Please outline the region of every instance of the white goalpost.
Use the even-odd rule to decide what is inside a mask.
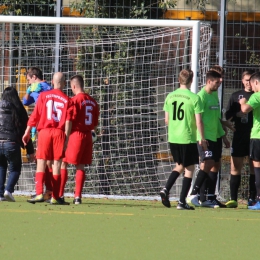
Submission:
[[[86,90],[96,99],[100,106],[100,115],[98,140],[94,145],[93,160],[92,165],[86,167],[86,179],[83,191],[83,197],[98,197],[149,199],[157,199],[160,190],[164,185],[173,167],[173,163],[167,143],[167,131],[164,121],[163,103],[168,93],[178,87],[178,74],[181,69],[191,68],[195,75],[191,89],[195,94],[205,82],[205,73],[209,67],[211,31],[210,26],[197,21],[185,20],[106,19],[91,18],[0,16],[0,25],[2,33],[0,33],[1,86],[0,94],[6,86],[12,86],[17,88],[21,98],[25,93],[27,86],[25,75],[27,68],[34,66],[38,67],[43,71],[45,79],[50,82],[53,72],[60,70],[66,75],[67,81],[66,93],[70,96],[69,78],[77,73],[84,76]],[[20,194],[29,194],[34,192],[34,184],[35,164],[31,164],[26,161],[26,156],[23,151],[23,161],[22,172],[15,193]],[[75,167],[70,165],[69,172],[69,179],[65,189],[67,197],[73,195]],[[180,193],[182,178],[178,179],[171,192],[171,197],[177,199]],[[34,107],[28,107],[29,115]],[[57,24],[61,25],[57,32],[56,28]]]

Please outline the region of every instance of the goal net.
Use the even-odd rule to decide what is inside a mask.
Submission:
[[[69,81],[70,77],[76,74],[83,75],[85,82],[85,89],[98,101],[100,108],[100,117],[98,129],[98,139],[94,146],[92,165],[86,167],[86,179],[83,191],[83,197],[104,197],[147,199],[156,199],[160,190],[164,185],[174,166],[167,142],[167,129],[164,122],[163,104],[167,94],[178,87],[178,73],[185,68],[191,68],[195,73],[192,91],[197,91],[205,82],[205,73],[209,67],[211,30],[208,24],[200,24],[195,31],[194,23],[190,21],[162,21],[145,20],[146,27],[142,25],[143,20],[127,20],[112,19],[105,22],[101,19],[95,19],[95,24],[78,24],[74,21],[89,20],[85,18],[66,18],[66,22],[60,19],[57,24],[40,24],[39,20],[21,22],[16,20],[5,22],[0,16],[1,37],[1,93],[6,86],[16,87],[22,99],[28,86],[26,80],[26,70],[33,66],[39,67],[44,73],[44,79],[50,82],[54,72],[60,70],[66,75],[67,83],[66,93],[71,96]],[[27,162],[24,150],[22,172],[15,192],[25,194],[34,193],[34,179],[36,164]],[[74,191],[74,184],[75,168],[71,164],[69,170],[69,177],[65,190],[67,196],[72,195]],[[171,190],[171,197],[178,199],[180,192],[182,180],[182,175]],[[34,107],[28,107],[29,115]],[[48,18],[39,18],[48,23]],[[100,20],[102,24],[96,23]]]

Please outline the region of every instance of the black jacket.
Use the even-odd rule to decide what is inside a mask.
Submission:
[[[27,126],[28,116],[26,115],[20,116],[16,121],[15,118],[15,112],[16,108],[9,102],[1,99],[0,104],[0,140],[8,140],[13,141],[19,143],[22,148],[27,150],[27,154],[32,154],[34,153],[34,149],[31,138],[26,147],[25,147],[22,141],[22,137],[24,133]]]

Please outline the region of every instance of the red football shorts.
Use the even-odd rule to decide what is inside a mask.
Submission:
[[[92,145],[93,147],[92,140],[92,136],[91,131],[85,133],[77,131],[75,131],[70,134],[68,145],[66,150],[65,157],[63,160],[65,162],[76,165],[82,164],[86,165],[87,164],[91,164],[92,160]]]
[[[36,158],[38,159],[51,160],[59,160],[63,158],[64,156],[64,148],[65,138],[66,140],[65,132],[59,129],[53,128],[45,128],[47,129],[42,129],[38,134],[38,145],[36,153]]]

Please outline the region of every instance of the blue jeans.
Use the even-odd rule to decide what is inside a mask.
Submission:
[[[0,196],[2,197],[4,193],[5,190],[9,191],[10,193],[14,193],[14,188],[18,181],[19,177],[21,173],[21,167],[22,163],[21,156],[21,149],[19,144],[15,142],[11,141],[4,141],[0,140]],[[6,178],[8,166],[9,164],[9,175],[7,184],[5,189],[5,186]]]

